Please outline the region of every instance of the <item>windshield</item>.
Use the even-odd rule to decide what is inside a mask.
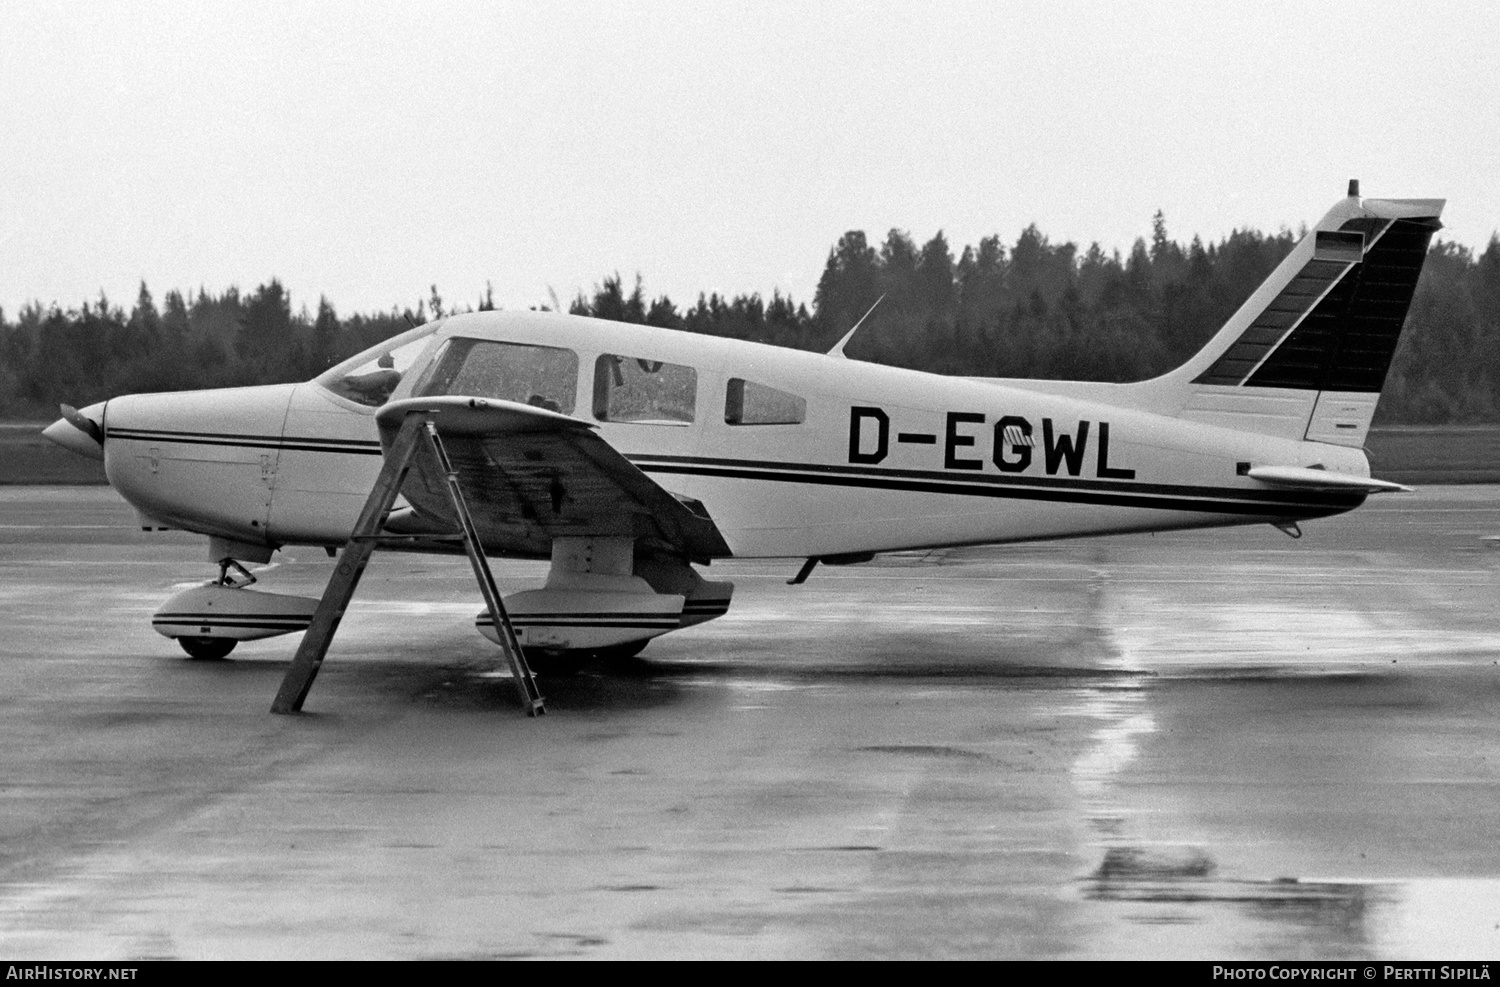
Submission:
[[[439,328],[439,321],[416,327],[360,353],[337,365],[315,378],[317,383],[339,396],[369,407],[378,407],[384,404],[425,347],[430,336]]]

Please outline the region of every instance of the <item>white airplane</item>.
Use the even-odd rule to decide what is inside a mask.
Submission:
[[[44,433],[63,446],[103,460],[109,482],[139,511],[143,526],[204,533],[219,578],[171,597],[152,622],[194,657],[224,657],[237,642],[308,629],[274,710],[298,710],[371,550],[380,545],[420,551],[469,551],[486,603],[478,629],[503,646],[531,711],[541,709],[527,662],[636,654],[653,637],[723,615],[733,585],[702,578],[697,568],[725,558],[802,558],[800,583],[817,563],[865,562],[878,552],[1266,522],[1297,536],[1299,522],[1353,510],[1371,494],[1406,488],[1371,477],[1363,445],[1443,201],[1361,199],[1354,184],[1196,356],[1159,378],[1128,384],[947,377],[842,358],[842,342],[829,355],[560,314],[492,311],[457,315],[415,328],[299,384],[117,397],[65,415]],[[322,600],[253,591],[244,563],[265,563],[282,545],[319,545],[342,558]],[[551,558],[543,586],[499,599],[484,556]]]

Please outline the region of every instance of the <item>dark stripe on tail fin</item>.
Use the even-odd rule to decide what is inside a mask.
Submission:
[[[1435,218],[1395,219],[1365,251],[1364,258],[1317,307],[1247,382],[1251,386],[1371,393],[1380,392],[1399,339],[1431,238],[1441,225]],[[1343,228],[1359,229],[1371,220],[1350,220]]]
[[[1369,217],[1346,221],[1338,231],[1318,231],[1314,255],[1231,346],[1193,383],[1230,386],[1379,393],[1390,365],[1432,235],[1442,226],[1436,218],[1388,219]],[[1357,251],[1356,236],[1365,244],[1362,255]]]
[[[1281,342],[1306,314],[1350,268],[1349,262],[1337,259],[1323,259],[1316,255],[1306,263],[1293,280],[1274,298],[1240,337],[1210,368],[1193,381],[1198,384],[1239,385],[1262,364],[1269,352]]]

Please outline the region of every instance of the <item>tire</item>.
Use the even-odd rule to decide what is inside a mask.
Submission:
[[[237,643],[235,639],[202,637],[182,637],[177,639],[179,644],[192,660],[217,660],[225,658],[233,650]]]
[[[524,649],[524,653],[527,663],[534,675],[542,677],[564,677],[577,674],[586,660],[593,656],[594,652],[582,649],[558,650]]]

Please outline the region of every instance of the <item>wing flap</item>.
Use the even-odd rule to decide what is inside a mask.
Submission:
[[[403,400],[386,404],[376,416],[387,447],[407,414],[419,411],[431,414],[460,478],[468,504],[486,548],[513,554],[547,556],[556,537],[629,536],[648,546],[702,560],[733,554],[712,520],[697,502],[686,502],[654,482],[599,436],[593,424],[548,410],[502,400],[447,396]],[[401,491],[418,514],[455,524],[442,470],[432,449],[421,447]]]

